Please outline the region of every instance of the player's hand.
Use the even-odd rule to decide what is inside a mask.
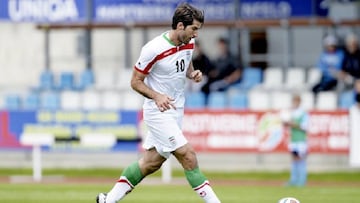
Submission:
[[[174,99],[169,97],[169,96],[162,94],[158,94],[154,99],[157,106],[160,111],[163,112],[170,109],[171,108],[176,109],[176,108],[173,103]]]
[[[199,70],[194,70],[194,71],[190,73],[190,78],[196,82],[201,82],[202,80],[202,72]]]
[[[285,127],[290,127],[290,122],[286,121],[284,121],[283,124]]]

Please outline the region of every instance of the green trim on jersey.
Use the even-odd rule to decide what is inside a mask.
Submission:
[[[300,129],[295,128],[291,128],[291,142],[301,142],[306,141],[306,138],[307,136],[305,131]],[[297,118],[294,118],[293,121],[295,123],[299,126],[300,126],[302,121],[304,117],[304,114],[303,114]]]
[[[171,45],[176,46],[166,35],[166,34],[170,32],[166,32],[163,34],[163,38],[171,44]]]

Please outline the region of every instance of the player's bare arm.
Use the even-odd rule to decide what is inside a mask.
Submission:
[[[188,78],[195,81],[196,82],[201,82],[202,78],[202,72],[199,70],[194,70],[194,68],[192,62],[190,62],[189,67],[187,70],[186,77],[187,75],[187,79]]]
[[[175,100],[164,94],[162,94],[153,90],[147,86],[144,82],[145,79],[147,75],[140,72],[134,69],[131,81],[131,87],[136,91],[145,97],[149,98],[154,100],[157,106],[161,112],[168,110],[171,108],[176,109],[175,106],[171,103]]]

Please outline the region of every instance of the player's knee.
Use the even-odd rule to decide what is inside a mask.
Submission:
[[[192,170],[198,167],[197,159],[196,154],[192,147],[190,145],[180,148],[174,152],[174,154],[175,156],[182,165],[185,170]]]

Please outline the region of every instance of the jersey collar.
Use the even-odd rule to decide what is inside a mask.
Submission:
[[[169,37],[169,32],[165,32],[163,35],[163,38],[169,43],[174,46],[177,46],[174,44],[175,43],[171,41]]]

